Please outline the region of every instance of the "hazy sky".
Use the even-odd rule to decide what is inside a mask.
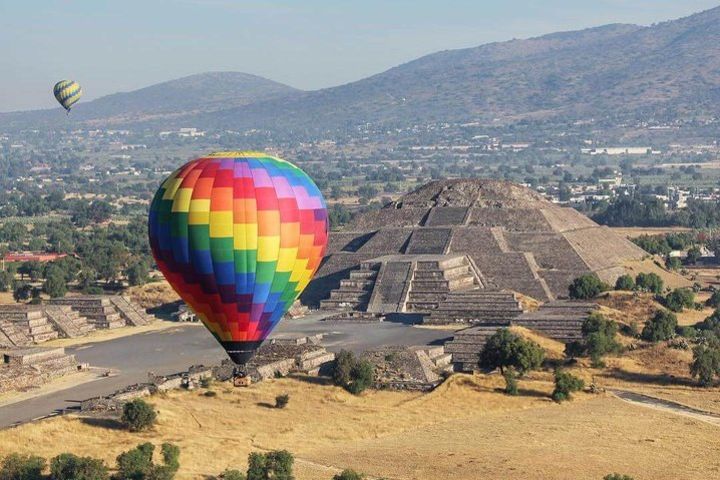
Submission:
[[[684,16],[719,5],[717,0],[347,0],[256,1],[208,0],[0,0],[0,112],[53,106],[50,90],[55,81],[68,77],[82,83],[87,100],[118,91],[126,91],[186,75],[208,71],[240,71],[260,75],[304,89],[315,89],[350,82],[438,50],[475,46],[489,42],[534,36],[561,30],[570,30],[616,22],[648,24]]]

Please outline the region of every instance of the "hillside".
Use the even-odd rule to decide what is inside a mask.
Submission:
[[[168,119],[206,112],[210,112],[286,96],[298,91],[292,87],[257,76],[238,72],[211,72],[193,75],[153,85],[142,89],[105,96],[89,102],[81,102],[73,110],[73,118],[76,122],[109,123],[131,123],[152,120],[168,121]],[[0,127],[5,122],[10,123],[51,122],[57,119],[57,109],[29,112],[19,112],[0,114]]]
[[[612,25],[587,30],[554,34],[526,40],[518,40],[432,54],[355,83],[296,96],[289,102],[265,102],[244,107],[245,116],[229,112],[205,120],[223,124],[242,117],[270,126],[281,116],[285,125],[295,124],[302,118],[311,118],[313,125],[335,128],[363,122],[383,122],[401,125],[434,121],[495,120],[509,121],[521,118],[541,118],[564,115],[572,118],[609,115],[642,116],[647,112],[672,114],[717,112],[720,95],[720,7],[688,17],[652,26]]]
[[[521,119],[613,117],[645,118],[649,115],[672,118],[688,114],[717,114],[720,101],[720,11],[719,7],[692,16],[647,27],[616,24],[579,31],[557,33],[535,38],[487,44],[478,47],[434,53],[367,78],[341,86],[309,92],[301,92],[267,80],[242,74],[205,74],[178,80],[128,93],[112,95],[77,107],[77,120],[94,120],[136,122],[158,120],[152,113],[160,112],[162,121],[146,125],[158,127],[175,122],[210,128],[262,128],[311,132],[343,129],[368,122],[400,126],[440,121],[456,122],[469,120],[513,122]],[[37,114],[0,115],[0,127],[9,120],[26,120]]]

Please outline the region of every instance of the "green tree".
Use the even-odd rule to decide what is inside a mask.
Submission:
[[[687,252],[687,256],[686,259],[689,264],[696,264],[698,260],[702,257],[702,254],[700,248],[696,246],[692,246]]]
[[[345,350],[341,350],[336,356],[332,372],[333,383],[337,386],[344,387],[350,383],[351,379],[351,372],[353,365],[357,362],[352,352]]]
[[[635,283],[636,283],[638,289],[644,291],[656,294],[662,293],[663,287],[663,281],[657,274],[651,273],[646,273],[640,272],[636,277]]]
[[[518,385],[518,375],[513,367],[509,367],[504,370],[503,376],[505,381],[505,387],[504,392],[509,395],[515,396],[519,394]]]
[[[31,455],[10,454],[3,459],[0,468],[0,480],[43,480],[42,472],[45,468],[46,462],[43,458],[37,456]]]
[[[559,369],[554,372],[555,389],[552,393],[552,399],[558,403],[567,400],[571,399],[571,393],[581,390],[584,386],[583,380],[576,377],[569,373]]]
[[[163,460],[163,464],[154,464],[153,459],[153,455],[155,448],[153,444],[149,443],[145,443],[137,446],[133,449],[122,453],[117,457],[117,473],[113,478],[116,480],[171,480],[179,468],[179,449],[176,445],[169,443],[162,444],[161,449],[161,453]]]
[[[43,266],[40,262],[36,261],[30,261],[26,262],[23,262],[18,269],[18,273],[20,273],[23,280],[27,274],[31,281],[36,281],[42,278],[43,272]]]
[[[715,309],[720,308],[720,290],[714,290],[710,297],[706,302],[706,305]]]
[[[11,287],[13,282],[14,276],[10,271],[4,270],[0,272],[0,291],[5,292],[9,291],[10,287]]]
[[[53,298],[64,297],[67,291],[66,275],[59,266],[53,266],[47,269],[46,279],[43,285],[43,291]]]
[[[720,310],[716,309],[713,313],[702,321],[697,323],[694,327],[698,330],[709,333],[719,338],[720,338]]]
[[[150,443],[143,443],[128,451],[121,453],[117,458],[117,480],[146,480],[154,467],[153,460],[154,445]]]
[[[31,298],[33,292],[33,288],[30,284],[23,282],[14,282],[13,291],[13,297],[16,302],[20,302],[25,301]]]
[[[526,372],[540,367],[544,359],[544,351],[539,345],[532,341],[526,340],[511,332],[506,327],[498,330],[495,334],[488,339],[481,353],[479,364],[481,368],[494,370],[499,368],[503,376],[507,367],[513,367],[521,377]]]
[[[248,480],[245,474],[238,470],[227,469],[218,477],[223,480]]]
[[[693,361],[690,367],[691,376],[698,379],[701,386],[708,387],[713,385],[714,376],[720,376],[720,348],[718,348],[717,342],[711,342],[711,345],[699,345],[694,348],[693,353]]]
[[[109,478],[108,469],[102,460],[96,459],[89,457],[82,457],[69,453],[63,453],[51,459],[50,466],[51,476],[53,480],[106,480]]]
[[[618,277],[615,286],[615,290],[621,290],[630,291],[635,289],[635,282],[633,278],[629,274],[625,274]]]
[[[668,340],[674,336],[678,325],[677,319],[676,315],[670,312],[662,311],[657,311],[651,319],[647,322],[642,331],[641,336],[645,341],[655,342]]]
[[[589,299],[594,298],[602,292],[609,290],[608,285],[601,281],[598,277],[593,274],[585,274],[575,279],[569,287],[569,297],[575,299]]]
[[[153,407],[142,399],[138,398],[125,403],[123,406],[123,411],[121,420],[130,431],[140,431],[149,429],[155,424],[157,415]]]
[[[669,293],[664,300],[665,306],[673,312],[680,312],[684,309],[689,309],[694,307],[695,301],[695,294],[692,290],[683,288],[678,288]]]
[[[125,275],[128,279],[128,283],[132,286],[142,285],[147,283],[149,275],[149,268],[143,260],[139,260],[132,263],[125,271]]]
[[[682,267],[682,263],[681,260],[677,257],[672,257],[668,256],[666,260],[665,265],[668,270],[670,270],[674,271],[678,270]]]
[[[293,471],[294,458],[288,451],[282,450],[280,451],[272,451],[265,454],[254,452],[250,454],[248,462],[247,480],[294,480]]]
[[[618,328],[615,322],[606,318],[599,313],[593,312],[588,317],[583,323],[582,327],[583,341],[583,349],[590,357],[594,366],[603,366],[602,357],[608,354],[616,353],[621,350],[621,346],[616,339]]]
[[[332,480],[364,480],[365,476],[351,469],[344,469],[341,473],[334,475]]]
[[[349,392],[355,395],[358,395],[371,386],[374,379],[374,366],[367,360],[360,359],[354,364],[351,370],[351,380],[348,386],[346,387]]]

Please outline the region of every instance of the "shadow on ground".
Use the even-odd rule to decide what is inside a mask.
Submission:
[[[117,430],[121,430],[125,429],[125,425],[117,419],[109,418],[84,417],[79,419],[81,422],[87,425],[106,429]]]

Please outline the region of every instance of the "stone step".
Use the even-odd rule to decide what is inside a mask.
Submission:
[[[413,279],[411,289],[420,292],[430,292],[442,290],[446,291],[468,286],[474,286],[474,279],[471,275],[465,277],[461,277],[448,280],[446,279]]]
[[[358,301],[370,298],[370,292],[363,290],[349,291],[351,290],[331,290],[330,300],[341,300]]]
[[[362,280],[363,279],[374,280],[377,275],[377,271],[371,270],[373,271],[365,270],[354,270],[349,273],[349,279],[358,279]]]
[[[320,301],[320,308],[324,310],[349,309],[365,309],[367,306],[367,301],[354,301],[356,302],[349,301],[335,300],[325,299]]]
[[[344,289],[365,290],[374,285],[374,280],[358,279],[340,279],[340,289]]]

